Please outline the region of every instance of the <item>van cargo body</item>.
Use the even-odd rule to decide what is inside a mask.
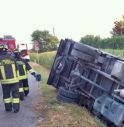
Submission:
[[[64,39],[66,40],[61,40],[60,43],[54,62],[49,75],[47,83],[53,86],[58,89],[57,99],[64,102],[73,103],[77,103],[80,105],[86,106],[93,114],[100,118],[103,118],[109,125],[119,127],[124,127],[124,99],[121,95],[119,91],[124,91],[124,60],[118,57],[95,48],[84,44],[79,43],[69,39]]]

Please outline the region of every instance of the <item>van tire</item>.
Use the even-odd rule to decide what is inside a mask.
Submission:
[[[67,69],[68,64],[67,63],[67,58],[60,56],[56,58],[53,68],[56,73],[59,74],[63,72]]]
[[[78,93],[72,91],[67,89],[66,87],[60,87],[58,91],[59,94],[66,97],[73,99],[78,99]]]
[[[60,101],[67,103],[77,103],[77,99],[75,99],[69,98],[59,94],[58,92],[57,96],[57,100]]]

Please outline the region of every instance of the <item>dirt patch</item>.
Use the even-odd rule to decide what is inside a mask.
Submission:
[[[57,101],[58,100],[54,100],[54,103],[52,104],[51,105],[49,99],[45,97],[41,97],[41,101],[38,105],[37,103],[37,107],[35,108],[38,113],[42,113],[42,117],[45,119],[39,120],[38,119],[37,126],[38,127],[92,127],[90,126],[95,127],[100,127],[100,126],[96,124],[95,120],[91,117],[90,113],[84,108],[79,107],[76,105],[73,106],[69,104],[65,104]],[[77,106],[78,110],[77,110],[75,115],[74,112],[75,114],[74,108],[76,108]]]

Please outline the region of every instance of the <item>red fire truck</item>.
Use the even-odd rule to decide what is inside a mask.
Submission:
[[[27,44],[17,44],[15,38],[10,35],[4,35],[4,37],[2,38],[0,38],[0,44],[6,44],[8,46],[8,50],[9,52],[13,52],[14,49],[18,48],[21,54],[22,59],[26,59],[28,62],[30,59],[28,53],[28,49]]]
[[[14,42],[16,42],[15,38],[11,36],[6,35],[2,38],[0,38],[0,44],[6,44],[8,47],[9,51],[13,51],[16,47],[16,43]]]

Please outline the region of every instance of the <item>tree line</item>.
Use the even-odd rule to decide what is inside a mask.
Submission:
[[[80,42],[83,43],[93,46],[93,47],[105,49],[107,48],[116,49],[124,49],[124,15],[123,15],[121,20],[117,21],[114,22],[114,25],[110,33],[111,33],[112,37],[111,35],[111,38],[107,38],[101,39],[100,36],[88,35],[85,36],[80,39]]]
[[[82,36],[79,42],[82,43],[84,43],[92,46],[98,48],[107,49],[105,48],[118,49],[124,49],[124,16],[122,16],[122,19],[118,21],[116,21],[115,20],[114,25],[110,33],[111,33],[112,36],[109,38],[107,38],[101,39],[100,36],[89,35],[85,35],[83,38]],[[59,44],[59,40],[57,36],[50,34],[49,31],[45,30],[41,31],[42,30],[36,30],[31,34],[32,40],[32,41],[34,44],[33,50],[35,50],[36,52],[35,46],[35,42],[37,42],[39,46],[39,47],[38,51],[40,52],[53,51],[57,50],[57,45]]]
[[[115,49],[124,49],[124,35],[118,36],[116,36],[109,38],[102,39],[98,36],[91,35],[87,35],[83,37],[82,37],[80,41],[80,43],[82,43],[90,45],[94,47],[104,49],[108,48]]]

